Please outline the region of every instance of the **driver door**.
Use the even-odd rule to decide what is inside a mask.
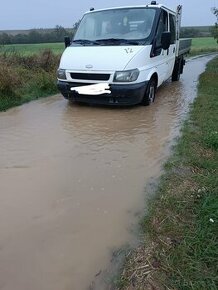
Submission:
[[[162,33],[166,31],[168,31],[168,13],[164,10],[162,10],[160,16],[157,28],[155,37],[155,41],[152,53],[151,54],[152,59],[153,57],[154,64],[157,68],[159,81],[159,84],[163,83],[164,81],[168,79],[169,69],[169,50],[164,50],[162,47],[161,41]]]

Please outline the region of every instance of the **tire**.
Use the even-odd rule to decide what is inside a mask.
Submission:
[[[147,106],[153,103],[155,99],[157,87],[157,83],[155,79],[153,78],[151,78],[147,86],[145,94],[143,99],[141,103],[142,105]]]
[[[62,96],[66,99],[69,99],[69,97],[68,93],[62,92],[61,91]]]
[[[180,77],[181,71],[182,60],[180,59],[178,59],[175,64],[174,67],[172,75],[172,79],[173,83],[175,81],[179,81]]]

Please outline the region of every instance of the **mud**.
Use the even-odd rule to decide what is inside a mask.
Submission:
[[[118,108],[114,109],[108,108],[70,105],[60,95],[27,104],[0,114],[0,290],[79,290],[87,289],[92,281],[109,265],[112,251],[129,242],[134,242],[134,236],[132,232],[138,221],[137,213],[143,211],[145,195],[144,189],[150,178],[159,176],[162,164],[169,154],[172,141],[178,135],[181,122],[186,115],[189,105],[195,98],[198,75],[204,70],[206,63],[212,56],[188,61],[182,79],[176,83],[167,82],[158,91],[155,103],[149,107]]]

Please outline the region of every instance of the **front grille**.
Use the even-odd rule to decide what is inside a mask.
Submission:
[[[110,74],[104,74],[88,73],[70,73],[72,79],[87,80],[105,81],[108,81],[110,77]]]
[[[78,87],[83,86],[92,85],[96,83],[82,83],[72,82],[68,82],[68,84],[70,88],[74,87]]]

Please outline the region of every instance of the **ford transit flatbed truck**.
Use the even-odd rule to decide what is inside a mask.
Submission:
[[[182,6],[178,6],[175,12],[165,6],[152,1],[150,5],[130,6],[120,7],[96,10],[92,9],[85,13],[72,40],[65,38],[65,44],[66,48],[61,58],[59,68],[57,72],[57,84],[60,91],[65,98],[73,101],[94,104],[117,105],[133,105],[138,104],[149,105],[154,102],[157,88],[164,82],[170,78],[174,81],[178,81],[182,73],[185,62],[184,57],[190,50],[191,44],[191,39],[179,39],[179,33],[181,21]]]

